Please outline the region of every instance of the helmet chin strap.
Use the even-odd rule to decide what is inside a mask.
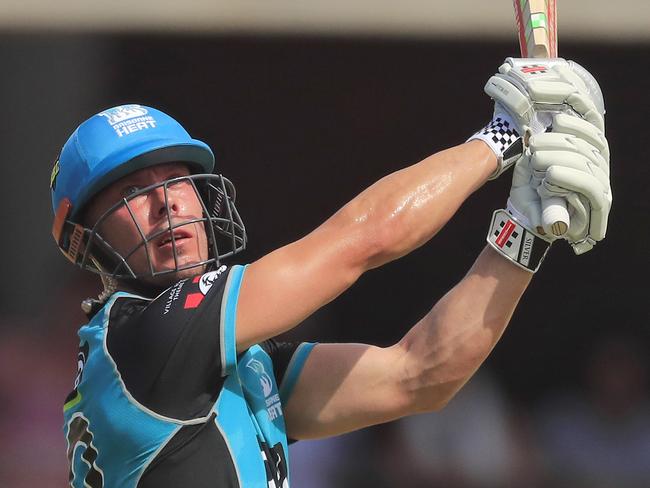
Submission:
[[[118,283],[116,279],[109,275],[103,273],[99,275],[104,288],[100,293],[96,299],[88,297],[81,302],[81,310],[88,315],[92,315],[101,308],[109,297],[118,290]],[[98,270],[104,271],[99,262],[96,258],[91,257],[91,260]]]

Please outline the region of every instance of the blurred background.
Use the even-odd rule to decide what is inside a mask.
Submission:
[[[0,296],[0,487],[68,486],[61,408],[76,376],[77,328],[84,323],[79,301],[100,291],[98,280],[72,268],[56,249],[50,234],[52,215],[48,184],[51,167],[65,139],[81,121],[104,108],[128,102],[157,106],[181,121],[192,135],[212,145],[219,169],[238,186],[238,206],[249,231],[250,246],[237,262],[248,262],[307,233],[373,181],[439,150],[460,143],[490,119],[492,104],[481,88],[505,57],[519,53],[510,0],[400,1],[203,1],[81,2],[77,0],[3,0],[0,15],[2,193],[5,229],[0,245],[5,279]],[[608,239],[580,258],[561,242],[554,246],[519,307],[505,335],[479,373],[444,410],[324,441],[300,442],[291,447],[294,488],[423,487],[469,488],[498,487],[647,488],[650,484],[650,419],[648,379],[649,321],[649,226],[647,124],[650,45],[650,3],[643,1],[572,0],[559,2],[560,54],[588,67],[601,84],[606,99],[614,197]],[[506,176],[479,189],[433,241],[399,261],[367,274],[350,290],[290,334],[292,340],[368,342],[385,346],[399,339],[467,270],[482,247],[492,211],[505,204],[510,182]]]

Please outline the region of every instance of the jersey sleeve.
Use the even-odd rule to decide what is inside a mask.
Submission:
[[[274,339],[270,339],[260,344],[260,345],[270,357],[273,364],[274,374],[278,385],[281,402],[285,404],[289,399],[306,361],[313,348],[317,344],[305,342],[301,343],[287,342],[281,342]]]
[[[189,420],[207,415],[218,396],[226,376],[232,371],[236,364],[235,315],[238,295],[244,268],[240,266],[229,268],[223,266],[217,270],[179,281],[151,302],[118,299],[111,312],[107,341],[107,347],[127,390],[139,403],[159,414],[181,420]]]

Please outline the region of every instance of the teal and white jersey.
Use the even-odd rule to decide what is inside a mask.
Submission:
[[[313,345],[309,343],[295,344],[266,341],[237,354],[235,337],[237,300],[245,267],[222,268],[178,282],[154,299],[121,292],[115,293],[89,323],[79,330],[80,346],[75,387],[64,405],[64,433],[67,439],[71,486],[75,488],[92,487],[150,487],[289,488],[288,446],[282,407],[288,399]]]

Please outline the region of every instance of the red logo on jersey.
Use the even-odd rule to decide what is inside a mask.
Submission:
[[[218,277],[227,269],[226,266],[221,266],[218,270],[209,272],[199,276],[195,276],[192,280],[192,284],[198,284],[200,292],[191,293],[187,294],[185,300],[183,308],[186,309],[190,309],[197,308],[201,303]]]
[[[202,301],[205,295],[200,292],[196,293],[189,293],[186,297],[185,302],[183,308],[186,309],[192,309],[198,307]],[[199,283],[202,277],[203,276],[197,276],[192,279],[192,283]]]

